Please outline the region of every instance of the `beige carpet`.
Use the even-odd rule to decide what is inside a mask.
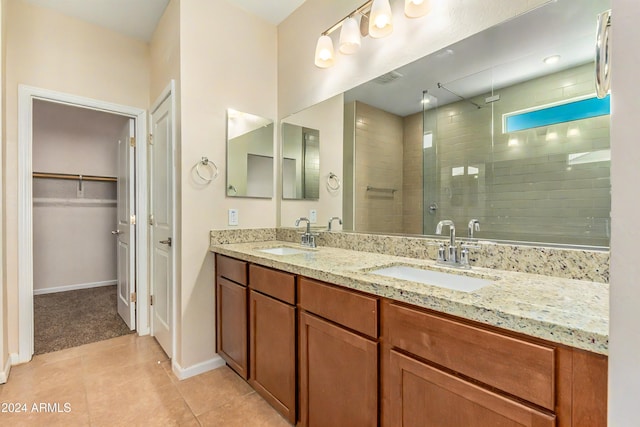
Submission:
[[[36,355],[108,339],[132,333],[117,312],[117,300],[116,285],[48,294],[34,296],[34,347]]]

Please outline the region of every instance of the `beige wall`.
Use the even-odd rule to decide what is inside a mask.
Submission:
[[[177,88],[179,88],[180,75],[180,0],[170,0],[152,36],[149,46],[150,94],[149,101],[149,105],[153,104],[168,85],[172,79],[176,80]],[[175,115],[179,118],[179,113]]]
[[[635,186],[640,180],[640,147],[637,136],[638,118],[640,114],[640,89],[637,78],[640,67],[640,59],[637,54],[637,43],[640,38],[640,6],[635,0],[612,0],[614,38],[612,48],[612,59],[613,63],[611,136],[612,154],[612,212],[610,314],[609,379],[609,426],[629,427],[637,425],[637,409],[640,390],[640,329],[636,326],[640,325],[640,287],[637,282],[640,275],[640,264],[635,256],[640,238],[640,229],[637,225],[640,203]]]
[[[181,109],[182,143],[178,168],[180,176],[181,238],[179,262],[182,266],[177,280],[180,294],[179,311],[182,321],[178,334],[178,363],[185,368],[212,358],[215,353],[214,283],[213,257],[208,250],[209,242],[208,230],[227,227],[228,208],[239,209],[239,228],[272,227],[276,225],[276,199],[246,199],[225,197],[225,161],[226,109],[231,108],[273,119],[277,118],[277,31],[276,27],[221,0],[192,0],[180,2]],[[194,179],[193,166],[205,155],[220,167],[219,177],[208,185],[203,185]]]
[[[342,173],[343,155],[342,148],[343,116],[344,102],[342,94],[329,99],[310,108],[285,118],[284,120],[289,123],[318,130],[320,142],[320,175],[319,200],[284,200],[280,201],[281,211],[280,225],[284,227],[293,227],[297,218],[304,217],[309,217],[309,211],[314,208],[317,212],[317,225],[326,228],[328,219],[334,216],[342,217],[342,187],[337,191],[330,191],[326,184],[330,171],[341,177]],[[336,221],[333,225],[333,230],[339,230],[340,226]],[[282,193],[281,184],[278,184],[278,198]]]
[[[18,352],[18,335],[17,224],[18,220],[17,201],[17,136],[17,105],[18,83],[140,108],[147,109],[149,97],[149,73],[148,48],[146,43],[120,35],[110,31],[19,0],[11,0],[7,5],[6,105],[5,173],[6,181],[5,189],[6,225],[5,241],[8,330],[10,352]]]

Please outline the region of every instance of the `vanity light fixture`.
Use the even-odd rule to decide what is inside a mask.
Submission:
[[[391,34],[393,30],[393,18],[389,0],[368,0],[321,34],[317,42],[315,54],[315,65],[321,68],[327,68],[333,66],[335,59],[335,54],[332,40],[330,35],[339,28],[341,29],[338,47],[338,51],[343,54],[348,55],[355,53],[361,47],[361,37],[369,35],[373,38],[380,38]],[[405,0],[405,15],[411,18],[424,16],[431,10],[431,0]],[[358,24],[357,15],[362,15]]]
[[[426,15],[430,11],[431,7],[431,0],[405,0],[405,15],[410,18],[418,18]]]
[[[334,63],[334,52],[333,43],[331,39],[328,35],[322,34],[318,40],[316,48],[315,57],[315,65],[321,68],[326,68],[331,67]]]
[[[360,30],[359,25],[355,18],[351,16],[345,19],[342,23],[339,42],[339,50],[341,53],[349,55],[355,53],[360,48],[361,44]]]
[[[390,5],[389,0],[373,0],[369,18],[369,35],[374,38],[381,38],[390,35],[393,31],[393,18]]]

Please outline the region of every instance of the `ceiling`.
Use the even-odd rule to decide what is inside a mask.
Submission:
[[[307,0],[225,0],[230,3],[231,3],[248,12],[261,17],[271,23],[277,25],[279,24],[295,10]]]
[[[97,25],[104,27],[125,35],[149,42],[153,32],[169,1],[170,0],[25,0],[35,5],[55,10],[66,15]],[[225,0],[250,13],[261,17],[277,26],[306,0]]]

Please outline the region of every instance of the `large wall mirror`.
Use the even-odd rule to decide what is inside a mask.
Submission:
[[[319,199],[320,165],[320,134],[319,130],[290,123],[282,122],[282,199],[300,199],[315,200]]]
[[[226,188],[227,196],[236,197],[273,198],[274,180],[274,161],[273,148],[274,126],[272,120],[251,114],[229,109],[227,113],[227,147]]]
[[[610,185],[609,98],[595,98],[594,58],[596,15],[610,8],[609,0],[582,1],[558,0],[498,25],[346,92],[344,98],[343,182],[344,186],[343,217],[346,230],[392,234],[433,235],[438,221],[451,218],[456,224],[459,236],[466,236],[467,223],[474,218],[480,220],[480,231],[475,233],[479,239],[603,247],[609,246],[610,224]]]

